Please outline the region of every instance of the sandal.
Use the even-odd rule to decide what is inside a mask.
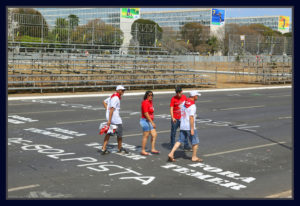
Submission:
[[[195,160],[192,160],[192,162],[203,162],[203,160],[199,158]]]
[[[151,154],[160,154],[160,151],[151,151]]]
[[[143,152],[139,153],[144,156],[149,156],[149,153],[145,152],[147,153],[141,153]]]
[[[168,156],[168,160],[166,161],[170,162],[174,162],[177,161],[173,158]]]

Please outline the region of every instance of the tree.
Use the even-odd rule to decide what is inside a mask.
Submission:
[[[293,33],[291,32],[287,32],[289,33],[284,33],[283,36],[288,37],[293,37]]]
[[[155,44],[157,41],[162,39],[162,35],[163,29],[155,22],[151,20],[145,19],[139,19],[135,20],[131,27],[131,33],[133,37],[133,39],[137,41],[138,42],[140,46],[155,46]]]
[[[55,22],[55,27],[52,32],[52,36],[54,37],[55,41],[62,42],[67,42],[69,37],[69,22],[64,18],[57,18]]]
[[[209,46],[209,51],[212,55],[213,54],[217,51],[219,50],[219,43],[217,37],[213,36],[207,41],[207,45]]]
[[[187,23],[182,27],[181,28],[181,34],[182,38],[187,44],[191,44],[192,48],[191,46],[192,51],[196,51],[196,47],[204,43],[208,40],[209,36],[209,28],[206,27],[199,23],[193,22],[189,22],[191,23]]]
[[[236,24],[225,24],[224,55],[228,54],[229,50],[232,51],[229,55],[233,55],[235,53],[241,54],[245,52],[249,54],[268,54],[281,53],[282,48],[281,47],[282,35],[279,31],[273,30],[270,28],[261,24],[256,24],[244,25],[240,26]],[[240,38],[241,35],[244,35],[245,40],[242,41]]]
[[[91,20],[85,25],[79,26],[72,32],[71,37],[71,41],[75,43],[93,43],[103,45],[121,45],[123,41],[123,33],[120,29],[115,27],[111,25],[107,25],[106,23],[99,19],[93,19],[95,20]]]
[[[47,37],[48,35],[49,28],[47,23],[45,19],[42,14],[38,11],[34,9],[30,8],[17,8],[11,10],[11,17],[12,22],[17,24],[18,26],[12,30],[14,30],[14,37],[15,39],[19,39],[23,36],[37,37],[40,38]]]
[[[73,14],[71,14],[68,16],[70,27],[72,30],[79,25],[79,17]]]

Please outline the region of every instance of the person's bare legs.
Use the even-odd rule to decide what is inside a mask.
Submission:
[[[105,151],[106,149],[106,147],[108,143],[110,137],[111,136],[107,134],[104,139],[104,144],[103,142],[102,150]]]
[[[142,154],[150,154],[146,152],[145,149],[149,134],[150,134],[150,131],[147,131],[143,132],[142,146],[141,153]]]
[[[180,147],[181,143],[180,142],[176,142],[173,147],[171,151],[168,155],[169,158],[174,159],[174,152]]]
[[[192,161],[200,161],[198,162],[203,161],[203,160],[198,157],[197,156],[198,144],[194,144],[196,145],[192,145],[192,151],[193,149],[192,157]]]
[[[150,131],[151,137],[152,135],[151,140],[151,152],[158,152],[155,148],[155,146],[157,135],[156,129],[154,129]]]
[[[119,151],[122,147],[122,137],[117,137],[118,149]]]

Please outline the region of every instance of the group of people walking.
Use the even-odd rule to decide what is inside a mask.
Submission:
[[[197,162],[203,161],[197,155],[198,145],[199,141],[195,124],[196,114],[196,107],[195,102],[201,94],[196,91],[189,92],[189,97],[184,96],[181,88],[178,87],[175,89],[176,95],[172,97],[170,104],[171,123],[170,146],[171,151],[168,155],[168,161],[172,162],[176,161],[174,157],[174,153],[183,143],[183,149],[186,151],[192,151],[192,161]],[[146,91],[142,102],[141,103],[141,112],[140,125],[143,131],[141,151],[140,155],[160,154],[160,151],[156,150],[155,146],[157,137],[156,126],[154,122],[154,114],[153,99],[154,95],[152,91]],[[103,155],[108,154],[107,145],[111,135],[116,135],[118,144],[118,153],[127,153],[129,152],[122,147],[122,132],[123,134],[122,120],[119,113],[120,107],[120,100],[126,89],[122,85],[116,86],[116,92],[102,102],[106,110],[107,127],[114,125],[118,126],[115,133],[107,133],[105,137],[101,152]],[[146,146],[149,136],[151,136],[151,148],[150,153],[146,151]],[[180,134],[178,140],[175,142],[176,132],[179,127],[180,129]],[[192,146],[191,148],[189,145],[189,140]]]

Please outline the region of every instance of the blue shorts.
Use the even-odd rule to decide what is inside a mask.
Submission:
[[[197,134],[197,130],[194,130],[194,135],[191,135],[190,130],[180,130],[180,133],[179,137],[178,142],[183,143],[185,142],[183,141],[187,138],[189,138],[192,145],[195,145],[199,143],[199,139]]]
[[[140,126],[142,127],[143,131],[143,132],[148,131],[150,131],[154,129],[151,123],[147,120],[143,118],[141,118],[140,121]]]

